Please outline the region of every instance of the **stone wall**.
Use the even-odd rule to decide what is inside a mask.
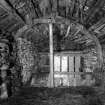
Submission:
[[[93,79],[93,82],[95,78],[95,82],[94,85],[96,86],[100,86],[101,84],[102,79],[102,75],[101,68],[98,67],[98,62],[99,64],[98,60],[97,51],[95,48],[96,47],[92,48],[86,49],[84,51],[84,59],[83,57],[84,61],[84,68],[83,66],[85,73],[86,71],[86,73],[91,75],[91,79]]]
[[[17,47],[18,51],[17,54],[18,52],[18,57],[22,68],[21,73],[22,78],[22,82],[26,83],[26,82],[30,80],[32,73],[32,72],[34,69],[35,62],[34,51],[33,53],[34,50],[32,46],[32,45],[31,41],[26,40],[28,39],[22,38],[17,38]]]
[[[101,74],[102,80],[102,85],[105,89],[105,45],[102,45],[103,58],[103,59],[102,72],[102,76]]]

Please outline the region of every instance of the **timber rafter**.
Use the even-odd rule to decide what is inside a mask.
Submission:
[[[24,20],[15,8],[13,8],[13,7],[9,1],[7,0],[1,0],[0,3],[0,7],[2,8],[7,12],[9,13],[7,14],[11,14],[9,15],[19,18],[22,22],[26,22]]]

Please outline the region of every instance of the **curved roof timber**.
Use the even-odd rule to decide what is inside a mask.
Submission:
[[[73,5],[70,5],[70,2],[72,2],[71,0],[51,0],[41,0],[39,3],[39,0],[35,1],[36,0],[28,0],[30,1],[24,0],[20,0],[22,1],[17,0],[11,1],[13,0],[0,0],[0,11],[4,10],[4,13],[0,12],[0,27],[3,31],[7,31],[6,30],[14,33],[14,34],[16,33],[15,37],[21,36],[21,34],[27,30],[33,30],[34,33],[34,30],[32,29],[36,24],[40,23],[44,23],[46,24],[54,22],[52,23],[57,24],[64,24],[68,25],[68,29],[66,33],[65,37],[68,37],[71,23],[73,23],[80,27],[78,29],[76,32],[73,37],[75,40],[75,36],[78,36],[79,31],[81,31],[89,37],[96,43],[99,61],[100,63],[99,65],[103,64],[102,63],[102,51],[100,43],[96,36],[91,32],[93,34],[91,34],[81,25],[76,22],[81,18],[82,20],[82,24],[86,23],[85,26],[87,27],[88,24],[94,24],[94,21],[93,23],[91,22],[93,18],[95,21],[95,15],[101,11],[105,4],[105,0],[96,0],[98,1],[93,0],[80,0],[80,4],[77,3],[76,0],[73,0],[73,3],[71,3]],[[55,16],[57,17],[53,16],[57,14],[59,15],[60,6],[66,8],[66,15],[63,16],[65,17]],[[46,11],[48,9],[50,9],[51,15],[47,16]],[[77,20],[72,22],[71,17],[74,19],[75,17],[76,16]],[[89,6],[93,1],[96,1],[93,3],[95,3],[93,7],[93,5]],[[81,12],[82,13],[80,17],[79,18],[79,12]],[[78,40],[75,41],[81,41],[81,39],[79,37]],[[41,6],[44,2],[45,4],[43,7]],[[69,8],[72,11],[69,13]],[[26,12],[25,15],[21,14],[25,12]],[[68,14],[70,14],[70,17],[66,17],[68,16]],[[89,8],[86,10],[83,9],[87,9],[85,7]],[[80,9],[82,11],[77,11]],[[15,3],[16,1],[16,5],[15,7]],[[75,9],[76,9],[76,13],[75,13]],[[51,1],[49,2],[47,2],[47,1]],[[55,14],[52,13],[55,12]],[[32,15],[34,14],[35,16]],[[59,3],[57,2],[59,1]],[[64,12],[63,10],[62,12]],[[74,13],[75,15],[74,17]],[[3,18],[2,16],[3,14]],[[33,17],[33,21],[32,19]],[[6,28],[5,26],[6,24]],[[21,25],[21,29],[20,27]],[[82,2],[83,1],[85,2]],[[89,3],[90,1],[90,4]],[[75,7],[76,5],[76,8]],[[45,17],[42,17],[43,16]],[[40,18],[41,17],[43,18]],[[37,18],[39,19],[36,19]],[[103,38],[102,39],[103,41]]]
[[[1,30],[7,32],[5,31],[9,32],[7,31],[11,32],[14,32],[16,30],[15,27],[17,28],[18,31],[18,27],[16,26],[20,26],[19,27],[25,24],[26,24],[25,21],[21,15],[12,5],[8,0],[0,0],[0,10],[5,12],[3,14],[3,19],[2,17],[1,19],[2,15],[0,11],[0,19],[1,17],[0,22],[0,26]]]
[[[32,18],[37,18],[48,15],[45,12],[48,10],[50,10],[50,13],[56,12],[59,16],[60,7],[65,7],[66,11],[66,15],[63,17],[68,18],[70,19],[71,17],[74,18],[76,17],[73,14],[75,14],[77,18],[76,18],[77,20],[77,21],[82,19],[82,23],[83,24],[87,22],[87,24],[90,24],[92,19],[94,18],[95,21],[95,15],[98,11],[99,14],[102,8],[103,8],[104,4],[105,1],[103,0],[73,0],[74,1],[68,0],[56,0],[58,1],[54,0],[1,0],[0,3],[0,7],[4,9],[10,16],[14,16],[14,18],[16,18],[22,22],[26,24],[30,24],[31,26],[32,22]],[[81,12],[81,16],[79,17],[79,15],[77,17],[77,13],[78,14],[80,14]],[[89,9],[85,10],[87,6],[87,8]],[[69,18],[68,16],[69,14],[70,16]],[[25,15],[22,14],[26,13],[25,14]],[[64,12],[63,10],[62,12]],[[78,18],[80,18],[82,18],[80,19]],[[40,15],[41,14],[43,15]],[[36,16],[37,15],[39,16]]]
[[[105,44],[105,17],[101,19],[95,24],[89,28],[89,31],[94,33],[95,35],[95,37],[96,35],[99,40],[101,44]]]

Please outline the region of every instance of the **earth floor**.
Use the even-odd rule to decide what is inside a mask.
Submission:
[[[73,87],[67,88],[50,88],[40,87],[42,88],[34,87],[24,87],[14,96],[13,96],[10,98],[6,100],[0,101],[1,104],[0,105],[104,105],[102,98],[105,98],[105,93],[101,96],[97,94],[97,92],[92,88],[86,87],[82,88],[84,87],[80,87],[72,88]]]

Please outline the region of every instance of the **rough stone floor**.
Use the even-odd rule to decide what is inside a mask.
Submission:
[[[82,87],[72,88],[45,88],[29,87],[25,87],[27,88],[23,88],[14,96],[13,96],[7,100],[1,101],[0,100],[0,105],[105,105],[103,102],[102,98],[105,98],[105,94],[101,95],[103,96],[98,95],[96,91],[92,88],[83,87],[81,88]]]

